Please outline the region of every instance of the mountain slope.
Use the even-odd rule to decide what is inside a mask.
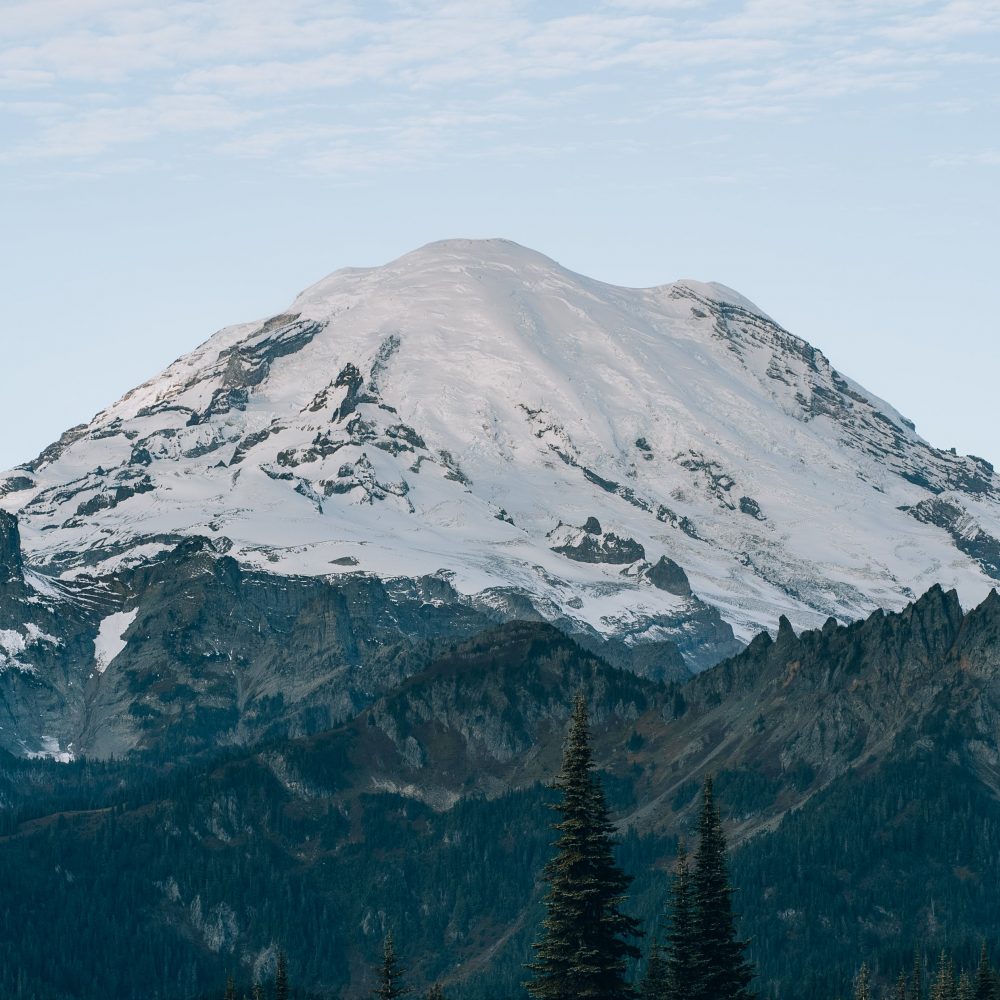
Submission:
[[[224,540],[242,563],[294,574],[446,575],[462,593],[488,596],[495,587],[522,590],[547,617],[566,615],[604,632],[655,638],[657,615],[667,623],[683,619],[685,593],[655,587],[648,569],[664,556],[683,567],[694,593],[719,609],[744,640],[785,613],[798,626],[858,617],[878,606],[899,607],[933,582],[957,587],[966,601],[979,601],[1000,571],[998,480],[988,462],[932,449],[898,413],[834,370],[821,353],[782,329],[743,298],[721,286],[687,282],[644,290],[616,288],[573,274],[540,255],[505,241],[453,241],[430,245],[381,268],[339,271],[302,294],[284,315],[227,329],[0,481],[3,507],[19,515],[28,561],[46,573],[67,576],[137,562],[193,533]],[[635,543],[577,552],[588,520],[606,533]]]

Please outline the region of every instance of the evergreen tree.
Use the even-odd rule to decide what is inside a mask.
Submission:
[[[894,995],[894,1000],[908,1000],[907,985],[907,977],[905,972],[901,972],[897,980]]]
[[[258,982],[254,982],[251,993],[252,1000],[265,1000],[263,986]]]
[[[696,937],[697,932],[693,881],[686,846],[683,839],[679,842],[671,886],[667,939],[667,958],[669,994],[679,1000],[695,996],[701,977],[699,965],[699,943]]]
[[[435,984],[431,986],[426,995],[426,1000],[445,1000],[445,996],[443,988],[440,984]]]
[[[957,1000],[957,993],[953,962],[943,949],[940,955],[938,967],[930,994],[931,1000]]]
[[[869,969],[865,962],[861,967],[855,982],[854,991],[854,1000],[871,1000],[871,986]]]
[[[231,974],[227,978],[225,994],[225,1000],[236,1000],[236,989],[234,980]]]
[[[653,940],[650,949],[645,972],[639,992],[642,1000],[668,1000],[668,969],[659,940]]]
[[[986,942],[984,940],[981,947],[980,956],[973,988],[973,1000],[993,1000],[994,990],[993,972],[990,965]]]
[[[618,866],[613,856],[614,832],[602,787],[596,777],[589,738],[586,701],[581,693],[576,699],[561,769],[553,786],[563,794],[555,808],[562,817],[553,827],[558,833],[555,856],[547,863],[543,876],[549,887],[545,899],[547,913],[539,942],[535,942],[536,959],[527,967],[534,975],[524,986],[537,1000],[629,1000],[636,995],[625,979],[626,959],[639,956],[639,950],[625,939],[640,936],[638,922],[622,913],[621,906],[631,880]]]
[[[749,943],[737,939],[732,904],[733,889],[729,881],[726,842],[718,809],[714,801],[712,779],[707,777],[704,784],[702,809],[699,824],[699,842],[695,858],[696,864],[692,879],[694,910],[695,968],[697,972],[696,988],[691,992],[692,1000],[749,1000],[753,996],[749,987],[755,971],[743,955]]]
[[[390,930],[385,936],[383,948],[383,957],[378,974],[378,986],[372,991],[373,995],[381,1000],[395,1000],[410,993],[412,989],[404,984],[405,971],[400,965],[395,952],[393,935]]]
[[[275,1000],[288,1000],[287,958],[283,951],[279,951],[275,979]]]
[[[957,987],[957,992],[958,1000],[973,1000],[973,984],[967,970],[963,970],[960,975]]]

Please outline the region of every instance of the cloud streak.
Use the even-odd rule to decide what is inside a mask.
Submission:
[[[259,160],[279,156],[312,171],[343,173],[354,165],[417,162],[446,153],[460,137],[476,136],[498,146],[538,146],[538,135],[566,129],[568,113],[605,121],[609,127],[628,115],[800,120],[835,102],[867,94],[925,94],[939,104],[947,98],[935,92],[954,73],[994,73],[995,42],[1000,32],[1000,0],[837,0],[826,5],[798,0],[746,0],[718,15],[714,6],[687,0],[608,0],[581,5],[573,15],[548,13],[550,5],[514,0],[492,4],[408,2],[332,3],[315,0],[174,0],[35,0],[8,4],[0,21],[0,116],[17,116],[19,141],[0,153],[0,162],[73,161],[143,156],[159,143],[178,153],[207,148],[211,155]],[[627,93],[627,105],[608,98],[612,92]]]

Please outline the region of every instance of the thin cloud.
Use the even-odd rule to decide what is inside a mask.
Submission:
[[[20,142],[2,160],[143,158],[157,142],[181,143],[214,132],[218,141],[191,149],[191,154],[281,159],[335,172],[445,155],[452,144],[477,136],[491,148],[549,148],[544,134],[566,125],[561,113],[576,93],[591,103],[576,119],[591,126],[641,122],[644,115],[802,121],[827,104],[869,95],[921,95],[927,108],[947,105],[948,97],[934,88],[948,73],[986,71],[994,64],[988,41],[1000,33],[1000,0],[845,0],[821,5],[811,0],[749,0],[719,8],[687,0],[605,0],[553,17],[541,2],[507,0],[489,5],[404,0],[375,4],[318,0],[224,0],[163,4],[145,0],[24,0],[6,4],[0,31],[0,111],[18,117]],[[455,112],[457,94],[475,100],[475,114]]]

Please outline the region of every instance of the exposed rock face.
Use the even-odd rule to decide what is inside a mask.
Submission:
[[[425,666],[441,646],[477,634],[499,622],[515,619],[539,621],[552,614],[515,589],[470,597],[457,591],[447,576],[383,578],[361,572],[327,578],[282,576],[248,569],[226,554],[230,546],[224,538],[190,537],[151,562],[102,578],[55,584],[35,575],[32,586],[19,582],[4,589],[0,603],[0,638],[7,636],[6,670],[0,669],[0,749],[65,758],[81,754],[100,758],[138,750],[182,755],[221,745],[253,744],[265,738],[314,732],[336,725]],[[606,661],[649,678],[679,680],[741,647],[715,609],[691,597],[666,616],[625,616],[616,626],[618,638],[609,642],[598,630],[568,616],[555,619],[559,628]],[[16,565],[13,519],[8,518],[8,562]]]
[[[690,583],[686,574],[682,567],[666,556],[661,556],[659,560],[648,569],[647,575],[651,583],[658,588],[678,596],[687,597],[692,593]]]
[[[581,529],[561,524],[549,534],[549,538],[554,544],[552,550],[575,561],[596,564],[625,565],[645,559],[645,548],[633,538],[622,537],[612,532],[602,533],[600,522],[592,516]]]
[[[190,538],[161,560],[126,572],[104,586],[104,606],[71,622],[79,611],[73,594],[61,596],[69,627],[60,632],[63,644],[58,669],[36,669],[34,687],[62,706],[62,717],[45,734],[63,749],[100,757],[136,749],[157,749],[179,754],[205,747],[259,741],[271,733],[304,733],[326,728],[353,714],[376,694],[391,687],[426,663],[436,641],[473,634],[489,626],[492,618],[464,603],[443,578],[384,580],[359,574],[335,583],[315,578],[286,578],[245,571],[210,539]],[[31,748],[41,739],[29,705],[15,704],[0,733],[0,744],[16,752],[21,739]],[[95,653],[105,621],[124,611],[129,614],[129,628],[108,662],[95,667]],[[0,688],[10,682],[0,674]]]
[[[936,497],[925,499],[915,506],[902,508],[918,521],[940,527],[953,539],[955,546],[975,560],[994,578],[1000,578],[1000,540],[984,530],[973,515],[969,513],[957,498]]]
[[[470,785],[489,795],[536,779],[540,749],[549,768],[557,767],[562,730],[548,720],[565,721],[571,689],[592,686],[597,731],[603,734],[606,725],[634,728],[645,738],[624,760],[619,737],[609,737],[598,755],[619,773],[640,772],[637,808],[630,818],[640,828],[661,826],[693,806],[689,798],[669,806],[675,790],[694,774],[739,770],[794,775],[795,793],[780,795],[781,781],[774,783],[773,798],[759,805],[746,834],[867,760],[869,766],[915,753],[926,735],[946,733],[971,768],[989,782],[1000,757],[1000,597],[995,592],[980,606],[964,614],[954,593],[935,587],[900,614],[879,613],[845,627],[831,620],[824,627],[797,635],[785,617],[775,638],[763,633],[744,651],[683,684],[665,687],[599,668],[589,657],[573,658],[560,651],[565,640],[544,626],[513,626],[465,644],[379,702],[368,717],[397,747],[392,755],[373,753],[357,742],[356,766],[366,776],[372,760],[385,781],[420,789],[425,780],[439,803],[468,793]],[[518,675],[516,664],[546,665],[543,674]],[[441,728],[460,734],[461,753],[455,758],[455,739],[440,739]],[[405,749],[413,737],[419,752]]]
[[[0,510],[0,585],[23,581],[23,566],[19,531],[16,517]]]
[[[748,650],[678,688],[665,689],[601,669],[593,661],[569,656],[562,638],[542,627],[513,626],[494,636],[475,639],[379,702],[365,719],[351,725],[356,788],[395,787],[442,809],[474,790],[491,796],[530,783],[557,768],[569,691],[584,685],[592,699],[599,758],[620,777],[637,773],[634,811],[627,817],[641,829],[670,827],[696,803],[677,791],[709,768],[717,774],[767,776],[772,797],[757,804],[741,826],[741,836],[762,828],[775,817],[867,760],[868,768],[914,753],[925,739],[947,739],[948,745],[961,747],[969,766],[990,781],[1000,739],[1000,663],[996,653],[1000,630],[1000,599],[995,596],[964,616],[954,594],[935,588],[900,615],[878,614],[846,628],[830,622],[823,629],[796,635],[785,618],[775,639],[762,635]],[[373,726],[395,749],[377,751],[366,736]],[[625,755],[621,749],[629,730],[642,735],[641,746]]]
[[[739,508],[741,512],[750,516],[760,521],[766,520],[757,501],[749,497],[744,496],[739,498]]]

